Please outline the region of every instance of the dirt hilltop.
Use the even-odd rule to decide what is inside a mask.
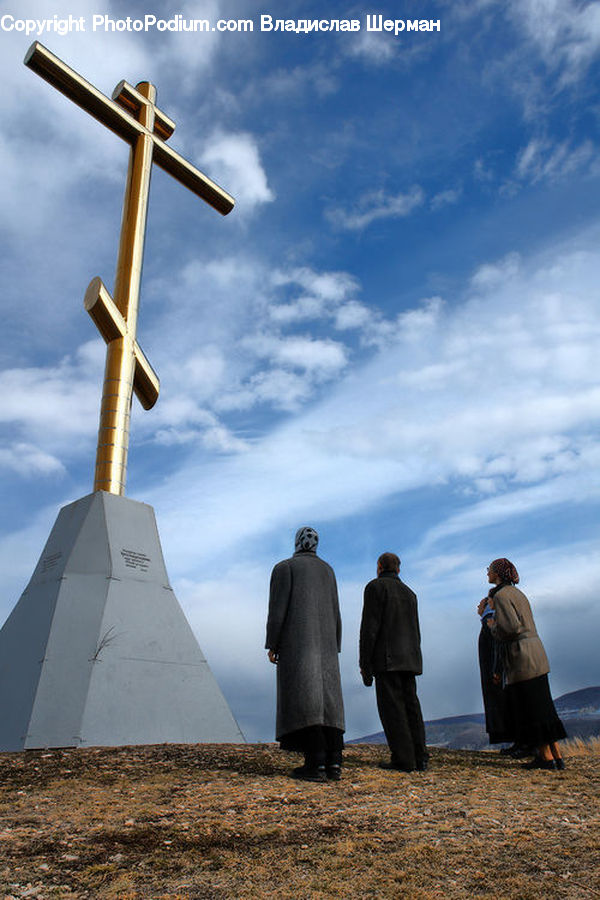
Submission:
[[[340,783],[308,784],[291,780],[286,774],[298,758],[268,745],[169,745],[0,754],[0,896],[7,898],[112,898],[118,900],[219,900],[233,898],[406,898],[412,900],[463,898],[530,900],[600,897],[600,758],[596,749],[568,757],[566,772],[523,772],[518,764],[491,752],[434,750],[428,772],[405,774],[377,769],[387,748],[364,744],[347,747],[343,779]]]

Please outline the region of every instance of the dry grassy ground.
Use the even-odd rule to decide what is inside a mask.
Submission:
[[[491,752],[433,751],[429,772],[404,774],[377,769],[386,747],[358,744],[347,748],[342,782],[310,785],[286,777],[296,759],[271,745],[171,746],[53,751],[0,755],[0,895],[9,898],[121,898],[125,900],[241,898],[397,898],[477,898],[527,900],[600,897],[599,794],[600,757],[596,749],[568,759],[565,773],[523,772],[517,764]]]

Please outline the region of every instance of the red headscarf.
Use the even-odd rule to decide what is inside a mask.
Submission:
[[[500,558],[495,560],[491,563],[489,568],[505,583],[516,584],[519,582],[519,576],[514,564],[505,558]]]

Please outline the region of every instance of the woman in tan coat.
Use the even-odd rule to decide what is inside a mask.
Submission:
[[[549,664],[543,645],[537,633],[530,605],[526,596],[515,586],[520,580],[515,567],[508,559],[495,559],[488,568],[488,582],[494,585],[489,594],[489,602],[495,613],[487,621],[493,635],[500,642],[504,658],[507,699],[512,716],[516,743],[537,747],[536,757],[523,768],[564,769],[564,764],[557,741],[566,737],[565,729],[557,714],[550,692],[548,680]]]

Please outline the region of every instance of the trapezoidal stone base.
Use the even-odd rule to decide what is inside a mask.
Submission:
[[[100,490],[62,508],[28,586],[0,631],[0,750],[166,743],[237,743],[245,741],[169,583],[152,506]]]

